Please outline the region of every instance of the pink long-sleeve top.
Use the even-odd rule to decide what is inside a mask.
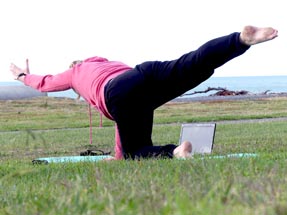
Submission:
[[[66,90],[73,89],[79,94],[92,106],[109,119],[114,120],[110,114],[107,109],[104,96],[104,88],[108,81],[132,68],[120,62],[114,61],[108,61],[107,59],[100,57],[93,57],[85,60],[81,63],[66,71],[55,75],[47,75],[43,76],[31,74],[26,75],[24,81],[25,85],[29,86],[42,92],[53,92]],[[118,130],[116,125],[115,136],[115,159],[122,159],[123,157],[122,149]]]

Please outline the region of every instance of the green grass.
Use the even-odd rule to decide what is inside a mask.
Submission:
[[[245,152],[256,153],[260,156],[252,158],[211,159],[197,155],[191,160],[157,160],[123,161],[88,163],[74,163],[39,165],[32,165],[32,158],[50,156],[78,155],[80,151],[94,146],[106,150],[113,150],[114,131],[113,124],[104,119],[104,128],[98,128],[98,113],[93,112],[93,145],[89,146],[89,123],[87,106],[72,100],[44,99],[0,102],[0,148],[0,214],[64,214],[138,214],[241,214],[287,214],[287,169],[286,165],[287,157],[286,151],[287,143],[287,121],[218,124],[215,138],[214,155]],[[227,119],[273,118],[286,116],[287,98],[282,98],[248,101],[197,102],[177,104],[167,104],[156,111],[153,137],[155,144],[178,143],[181,123],[193,121],[215,121]],[[49,118],[54,120],[46,122]]]

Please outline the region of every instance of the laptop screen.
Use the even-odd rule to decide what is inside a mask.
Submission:
[[[216,125],[215,123],[192,123],[188,124],[183,124],[181,128],[181,132],[179,142],[180,145],[183,141],[190,141],[192,144],[192,154],[200,154],[211,153],[212,151],[214,140]]]

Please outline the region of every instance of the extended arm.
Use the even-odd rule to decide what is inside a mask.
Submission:
[[[10,70],[15,80],[22,82],[26,85],[38,90],[42,92],[51,92],[67,90],[71,88],[72,70],[68,70],[62,73],[60,73],[56,75],[47,75],[43,76],[39,75],[34,75],[30,74],[29,67],[29,63],[27,59],[26,62],[26,68],[22,69],[13,64],[10,65]]]

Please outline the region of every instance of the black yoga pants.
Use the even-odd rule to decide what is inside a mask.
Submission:
[[[123,149],[124,157],[133,159],[137,158],[160,157],[172,157],[172,153],[176,146],[172,144],[163,146],[153,146],[152,137],[153,117],[155,109],[169,101],[183,94],[187,91],[197,86],[207,79],[213,74],[215,69],[221,66],[230,60],[244,53],[250,47],[241,43],[239,39],[240,34],[236,32],[226,36],[221,37],[211,40],[204,44],[196,50],[188,53],[175,60],[167,61],[149,61],[138,65],[133,69],[126,72],[118,76],[109,82],[105,87],[105,97],[107,108],[117,124]]]

